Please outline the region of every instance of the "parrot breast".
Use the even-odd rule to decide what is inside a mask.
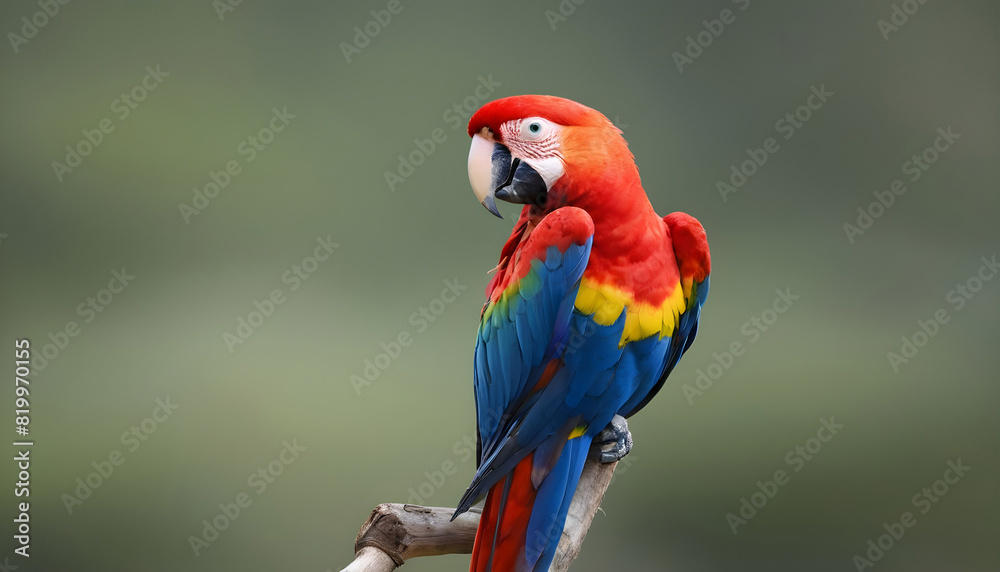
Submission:
[[[607,326],[614,324],[623,312],[627,313],[619,345],[620,349],[631,341],[638,341],[657,334],[660,339],[672,335],[676,328],[681,314],[686,310],[686,303],[678,281],[662,304],[657,305],[638,301],[630,293],[611,284],[603,284],[594,280],[583,278],[575,303],[576,310],[585,315],[592,315],[595,322],[600,325]]]

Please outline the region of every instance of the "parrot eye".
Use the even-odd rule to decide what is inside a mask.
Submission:
[[[520,136],[523,141],[536,141],[548,137],[552,129],[551,124],[544,119],[535,117],[526,119],[522,121],[520,129]]]

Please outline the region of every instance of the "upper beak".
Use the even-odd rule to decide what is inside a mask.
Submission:
[[[502,218],[496,206],[495,199],[499,198],[510,203],[543,205],[547,197],[547,185],[540,175],[530,166],[518,158],[513,158],[508,148],[500,143],[495,143],[477,133],[473,138],[468,161],[469,176],[474,192],[486,209],[498,217]]]

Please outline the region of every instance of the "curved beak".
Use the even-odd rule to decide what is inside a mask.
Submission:
[[[532,204],[540,206],[546,202],[548,188],[544,180],[531,166],[517,158],[513,158],[508,148],[502,144],[494,142],[477,133],[473,138],[468,161],[468,166],[470,182],[477,197],[487,210],[502,219],[494,199],[498,199],[517,204]]]

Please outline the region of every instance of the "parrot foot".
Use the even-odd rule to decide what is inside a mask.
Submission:
[[[619,415],[615,415],[611,423],[594,438],[590,453],[591,458],[605,464],[619,461],[629,453],[633,445],[632,437],[625,418]]]

